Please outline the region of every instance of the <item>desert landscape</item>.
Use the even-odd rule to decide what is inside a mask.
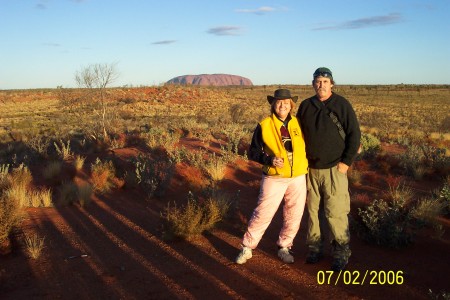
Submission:
[[[276,242],[281,223],[280,209],[250,261],[242,266],[234,263],[247,222],[256,204],[261,176],[261,166],[247,159],[247,151],[256,123],[270,112],[266,97],[281,86],[218,86],[166,85],[162,86],[67,88],[0,91],[0,299],[381,299],[450,299],[450,281],[447,274],[450,262],[450,85],[403,85],[337,85],[333,91],[346,97],[355,108],[363,134],[362,151],[349,171],[351,199],[351,248],[353,253],[346,271],[339,274],[329,272],[332,258],[328,255],[318,264],[305,264],[307,213],[303,216],[301,227],[293,248],[295,260],[294,264],[284,264],[278,259]],[[306,85],[283,85],[302,100],[313,95],[313,87]]]

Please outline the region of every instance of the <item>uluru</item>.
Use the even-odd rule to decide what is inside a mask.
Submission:
[[[214,86],[237,86],[235,85],[244,86],[252,86],[253,84],[251,80],[242,76],[225,74],[201,74],[199,75],[186,75],[175,77],[166,82],[166,84],[191,85]]]

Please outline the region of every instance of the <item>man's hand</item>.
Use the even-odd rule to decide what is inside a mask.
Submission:
[[[344,174],[346,174],[348,170],[349,166],[341,162],[340,161],[337,165],[337,167],[338,171]]]

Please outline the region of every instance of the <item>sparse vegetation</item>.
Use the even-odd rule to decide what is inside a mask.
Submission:
[[[66,206],[75,203],[78,199],[78,189],[77,185],[73,182],[64,182],[59,188],[59,200],[61,205]]]
[[[70,147],[70,141],[69,139],[66,143],[62,140],[60,140],[59,143],[54,142],[54,146],[59,157],[64,160],[67,160],[71,158],[73,154]]]
[[[206,231],[211,229],[220,221],[225,217],[230,206],[230,200],[223,194],[217,193],[209,198],[205,201],[202,201],[189,192],[187,204],[178,208],[175,203],[172,207],[169,202],[163,215],[166,225],[165,238],[177,237],[188,240]]]
[[[153,196],[162,197],[167,189],[175,170],[174,162],[169,159],[161,159],[155,160],[149,157],[140,155],[133,161],[135,168],[134,174],[129,174],[128,180],[132,185],[136,184],[142,187],[147,195],[148,199],[152,198]]]
[[[19,225],[23,215],[20,204],[17,199],[11,198],[6,195],[2,193],[0,196],[0,243],[7,239],[9,235],[14,228]]]
[[[375,200],[364,209],[358,208],[358,214],[361,219],[361,227],[358,228],[359,234],[366,240],[375,244],[395,248],[404,247],[412,242],[414,236],[421,227],[428,225],[436,229],[437,235],[441,234],[442,229],[437,222],[437,217],[442,216],[445,206],[439,199],[433,198],[420,198],[414,202],[412,190],[408,187],[398,178],[390,178],[389,190],[386,196],[388,200],[379,199]]]
[[[0,239],[6,239],[20,223],[26,207],[37,207],[28,211],[46,214],[42,207],[77,204],[60,210],[69,213],[87,213],[98,221],[107,221],[98,214],[97,205],[89,206],[94,194],[110,193],[97,199],[101,210],[110,204],[117,210],[116,201],[146,198],[147,202],[141,216],[150,212],[154,228],[159,228],[149,234],[159,234],[160,222],[164,222],[164,238],[177,237],[188,240],[212,229],[232,210],[234,229],[245,230],[249,215],[224,193],[221,197],[215,189],[232,185],[252,189],[255,194],[259,186],[259,180],[237,182],[245,175],[256,170],[252,163],[246,164],[246,150],[257,122],[269,114],[266,95],[279,86],[227,87],[177,86],[109,88],[86,86],[82,89],[48,89],[43,91],[0,91],[7,94],[8,101],[0,103]],[[371,243],[394,248],[409,245],[426,228],[425,235],[435,238],[435,242],[445,239],[445,225],[450,213],[449,180],[450,133],[448,124],[448,86],[336,86],[335,91],[347,97],[354,106],[363,131],[362,144],[363,152],[348,173],[355,202],[360,207],[359,213],[352,211],[359,235]],[[310,86],[285,86],[300,95],[313,94]],[[432,181],[433,195],[426,190]],[[113,200],[101,208],[100,201]],[[186,190],[195,191],[185,199]],[[245,201],[252,201],[245,190]],[[179,194],[172,192],[178,188],[184,190]],[[445,293],[433,294],[435,297],[444,297]],[[124,186],[124,192],[112,193]],[[432,227],[436,235],[428,235]],[[125,213],[122,216],[136,222]],[[112,232],[119,236],[119,230]]]
[[[59,180],[57,179],[60,178],[62,170],[63,164],[63,162],[58,160],[56,161],[49,161],[48,163],[43,170],[42,174],[45,179],[49,181]]]
[[[361,145],[362,149],[361,155],[364,157],[373,157],[377,155],[377,154],[381,149],[381,143],[379,139],[375,136],[369,133],[363,133],[361,137]]]
[[[93,187],[95,192],[102,194],[106,193],[110,191],[114,185],[115,171],[114,165],[113,165],[112,161],[106,161],[102,162],[98,157],[97,160],[91,166],[91,178]]]
[[[79,155],[77,155],[74,160],[73,163],[74,166],[76,171],[80,171],[83,168],[84,164],[86,158]]]
[[[44,237],[39,237],[39,235],[35,234],[29,234],[31,235],[26,235],[24,239],[26,253],[28,254],[30,258],[34,259],[38,259],[44,247],[44,243],[45,239]]]
[[[226,166],[226,163],[222,157],[217,156],[214,154],[210,156],[204,167],[205,170],[213,181],[215,182],[219,182],[220,181],[224,178]]]

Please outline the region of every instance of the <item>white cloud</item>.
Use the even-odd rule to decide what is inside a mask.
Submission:
[[[263,6],[256,9],[236,9],[235,11],[239,13],[251,13],[261,15],[270,12],[275,11],[276,9],[272,7],[267,6]]]

